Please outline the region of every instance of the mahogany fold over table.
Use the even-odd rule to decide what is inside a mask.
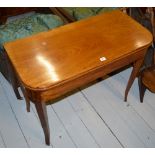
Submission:
[[[114,11],[102,14],[76,22],[45,32],[40,33],[23,39],[19,39],[15,41],[6,43],[4,46],[10,66],[10,72],[12,76],[12,84],[17,97],[17,98],[21,99],[17,88],[20,84],[27,104],[27,110],[29,111],[30,101],[34,102],[38,113],[45,136],[46,144],[50,145],[50,133],[46,108],[46,102],[90,82],[109,73],[129,64],[133,64],[133,68],[125,92],[125,102],[127,99],[127,95],[132,84],[138,73],[143,61],[147,48],[152,44],[152,37],[151,33],[127,15],[119,11]]]

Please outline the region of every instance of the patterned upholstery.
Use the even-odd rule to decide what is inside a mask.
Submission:
[[[109,12],[115,10],[119,8],[111,7],[104,7],[106,8],[101,8],[97,13],[97,14]]]
[[[66,12],[72,16],[75,16],[73,15],[75,8],[73,7],[63,7],[63,8]]]
[[[80,20],[88,17],[93,16],[96,14],[92,9],[86,8],[75,8],[74,15],[74,16],[76,20]]]
[[[92,16],[102,13],[108,12],[114,10],[119,8],[109,7],[103,7],[105,8],[99,7],[86,7],[88,8],[82,7],[76,7],[78,8],[74,7],[64,7],[63,9],[74,18],[77,20],[79,20]]]
[[[10,41],[25,37],[35,34],[40,32],[49,30],[62,25],[64,24],[63,22],[58,16],[49,14],[35,14],[21,19],[19,19],[15,20],[4,25],[1,25],[0,28],[0,48],[2,48],[4,42]]]

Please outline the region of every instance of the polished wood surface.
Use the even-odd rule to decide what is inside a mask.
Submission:
[[[8,18],[11,17],[15,16],[20,15],[20,16],[25,13],[36,12],[46,14],[46,13],[49,14],[53,13],[54,14],[59,16],[64,22],[65,24],[66,22],[66,21],[63,16],[59,13],[54,10],[57,10],[53,7],[48,8],[44,7],[16,7],[0,7],[0,24],[6,24]],[[4,52],[0,52],[0,71],[6,79],[10,82],[10,78],[8,74],[9,73],[6,66],[7,64],[6,65],[6,60]]]
[[[94,69],[102,67],[117,60],[132,54],[135,50],[145,48],[150,45],[152,39],[152,35],[145,29],[129,17],[119,11],[113,11],[112,13],[108,13],[100,15],[78,22],[57,28],[53,30],[46,32],[40,33],[34,36],[8,43],[7,42],[4,46],[20,78],[25,86],[30,89],[37,90],[43,90],[48,89],[54,85],[59,84],[86,74]],[[103,57],[107,58],[104,62],[99,59]]]
[[[33,36],[7,43],[4,46],[8,56],[15,71],[14,72],[24,91],[23,92],[27,102],[27,109],[29,112],[29,100],[34,101],[40,120],[45,136],[46,145],[50,145],[50,137],[49,128],[45,103],[47,101],[55,98],[96,79],[127,65],[133,63],[133,70],[130,76],[125,93],[125,101],[127,100],[127,96],[132,84],[140,70],[147,48],[152,44],[152,34],[128,16],[120,11],[112,11],[112,12],[103,14],[85,19],[56,29],[34,35]]]

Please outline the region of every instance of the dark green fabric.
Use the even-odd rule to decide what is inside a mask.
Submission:
[[[109,7],[66,7],[64,8],[63,8],[66,12],[72,16],[77,20],[79,20],[92,16],[102,13],[108,12],[119,8]]]
[[[95,12],[93,13],[96,13],[102,9],[102,7],[90,7],[91,10]]]
[[[105,7],[101,9],[97,12],[97,14],[109,12],[115,10],[119,8],[109,7]]]
[[[75,8],[74,12],[74,16],[76,20],[80,20],[88,17],[93,16],[96,14],[94,11],[89,8]]]
[[[60,17],[56,15],[46,14],[47,15],[43,14],[39,14],[37,17],[39,21],[40,20],[42,25],[46,26],[48,29],[52,29],[59,26],[63,25],[64,23]]]
[[[63,7],[63,8],[69,15],[73,16],[74,10],[76,8],[72,7]]]
[[[20,19],[15,20],[4,25],[1,25],[0,28],[0,43],[1,49],[3,44],[3,43],[9,41],[15,40],[21,38],[29,36],[43,31],[48,31],[46,30],[52,29],[59,26],[63,25],[63,21],[57,16],[56,15],[40,14],[36,14]]]

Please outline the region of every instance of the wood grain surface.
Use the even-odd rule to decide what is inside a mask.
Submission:
[[[85,75],[89,72],[95,70],[113,62],[117,60],[120,60],[129,55],[131,56],[130,59],[134,59],[134,53],[143,49],[147,47],[151,44],[152,40],[152,34],[136,22],[126,15],[119,11],[113,11],[110,13],[103,14],[93,17],[58,28],[22,39],[17,40],[6,44],[4,46],[11,61],[18,75],[23,83],[25,87],[35,90],[43,90],[48,89],[54,85],[59,84],[62,82],[77,78],[79,76]],[[105,61],[102,61],[101,58],[106,59]]]

